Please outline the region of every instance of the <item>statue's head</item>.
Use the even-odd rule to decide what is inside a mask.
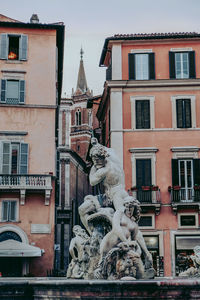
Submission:
[[[106,150],[106,147],[102,146],[104,145],[99,144],[96,138],[92,138],[91,143],[93,145],[90,151],[90,156],[93,162],[94,166],[98,169],[105,166],[105,158],[109,156]]]
[[[73,228],[73,233],[76,235],[81,235],[82,231],[82,230],[81,226],[77,225],[76,224]]]
[[[132,196],[128,196],[124,199],[124,203],[123,204],[125,208],[125,211],[124,209],[125,214],[129,217],[134,217],[136,222],[138,222],[140,218],[140,211],[141,213],[140,203],[137,199]]]

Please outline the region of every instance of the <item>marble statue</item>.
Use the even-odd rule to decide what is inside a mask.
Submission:
[[[84,202],[79,207],[79,213],[81,221],[87,231],[81,229],[81,227],[76,225],[73,229],[75,236],[71,241],[69,249],[72,259],[67,271],[67,278],[73,278],[96,279],[119,279],[123,280],[130,279],[153,278],[155,273],[152,264],[152,257],[146,246],[143,236],[138,227],[138,222],[140,218],[140,204],[138,200],[128,194],[124,186],[124,173],[119,160],[113,149],[108,148],[98,143],[97,139],[92,138],[91,142],[92,146],[90,153],[93,165],[90,171],[89,179],[92,186],[102,183],[105,189],[104,202],[100,204],[98,196],[88,195],[84,198]],[[142,257],[145,259],[143,264]]]
[[[193,266],[189,268],[185,271],[182,272],[178,275],[181,277],[200,277],[200,246],[195,246],[193,250],[194,250],[194,255],[191,255],[190,257],[192,261],[194,266]]]

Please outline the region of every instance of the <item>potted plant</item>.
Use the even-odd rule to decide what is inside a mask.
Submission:
[[[171,192],[172,188],[171,186],[168,186],[168,192]]]
[[[145,191],[150,191],[150,186],[142,186],[142,190]]]
[[[137,186],[133,186],[132,188],[131,186],[131,191],[138,191],[138,190]]]
[[[151,190],[154,191],[158,191],[159,187],[155,185],[152,185]]]
[[[195,184],[194,186],[194,190],[200,190],[200,185],[199,184]]]
[[[181,188],[182,187],[178,185],[174,185],[176,186],[173,186],[173,190],[179,191]]]

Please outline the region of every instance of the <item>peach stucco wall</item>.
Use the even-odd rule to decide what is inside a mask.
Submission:
[[[27,61],[14,61],[0,60],[0,69],[3,70],[0,75],[0,79],[10,76],[11,79],[24,79],[26,84],[25,93],[25,103],[21,105],[11,105],[1,104],[0,115],[0,122],[1,140],[19,141],[24,142],[29,144],[29,151],[28,174],[51,174],[55,175],[56,152],[55,135],[56,93],[56,30],[44,29],[7,28],[1,27],[0,33],[17,34],[24,34],[28,35],[28,52]],[[54,226],[55,222],[54,218],[55,210],[55,185],[52,181],[52,189],[50,205],[45,205],[45,197],[44,192],[40,191],[26,193],[25,205],[19,205],[19,222],[12,223],[22,229],[26,234],[29,240],[29,244],[34,243],[38,247],[45,250],[45,254],[40,258],[36,258],[30,259],[30,272],[37,276],[46,276],[46,269],[53,269],[54,253]],[[31,223],[36,224],[50,224],[51,228],[51,233],[47,234],[31,234]],[[10,199],[15,198],[20,199],[20,195],[15,193],[3,194],[1,192],[0,199]],[[8,132],[17,133],[14,135],[3,135],[3,132]],[[1,223],[1,225],[6,225],[11,223]],[[25,132],[25,135],[21,135],[20,132]]]
[[[132,185],[132,169],[131,154],[128,149],[135,148],[144,148],[149,147],[157,148],[155,165],[156,179],[156,185],[158,185],[161,191],[161,198],[162,204],[160,214],[155,217],[155,230],[163,231],[164,255],[164,264],[165,276],[172,276],[172,248],[170,238],[170,231],[178,229],[178,217],[173,213],[170,201],[170,194],[167,187],[172,184],[172,179],[171,160],[173,156],[171,149],[173,147],[195,146],[200,148],[200,91],[199,87],[188,87],[184,86],[184,81],[182,81],[182,85],[178,87],[164,86],[156,87],[153,85],[161,80],[166,83],[169,78],[169,52],[171,48],[182,48],[189,47],[195,51],[196,71],[196,78],[200,78],[200,45],[199,40],[172,40],[160,41],[156,41],[125,41],[122,45],[122,80],[128,80],[128,54],[133,49],[151,49],[155,54],[155,72],[157,81],[151,81],[152,86],[148,86],[140,88],[142,81],[138,81],[137,88],[126,87],[124,90],[122,87],[123,129],[123,163],[125,175],[126,190],[130,189]],[[131,103],[130,98],[139,96],[149,97],[153,95],[154,99],[155,129],[141,130],[133,130],[131,123]],[[196,127],[188,129],[172,129],[172,105],[171,96],[195,96],[195,105]],[[195,212],[194,207],[190,212]],[[136,80],[131,82],[135,84]],[[182,212],[187,211],[183,209]]]
[[[196,61],[200,61],[200,46],[199,41],[189,40],[179,40],[177,41],[171,40],[159,42],[161,41],[147,41],[139,42],[135,41],[133,45],[127,44],[123,44],[122,47],[122,79],[124,80],[128,80],[128,53],[131,53],[131,50],[142,49],[151,49],[153,50],[151,51],[155,53],[155,69],[156,79],[168,79],[169,77],[169,52],[171,48],[177,48],[190,47],[195,51],[195,55]],[[200,65],[196,64],[196,77],[200,79]]]

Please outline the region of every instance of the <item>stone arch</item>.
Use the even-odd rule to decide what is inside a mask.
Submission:
[[[4,225],[0,226],[0,234],[7,231],[11,231],[14,232],[19,235],[22,241],[22,243],[29,244],[29,241],[26,233],[19,227],[15,225]]]

